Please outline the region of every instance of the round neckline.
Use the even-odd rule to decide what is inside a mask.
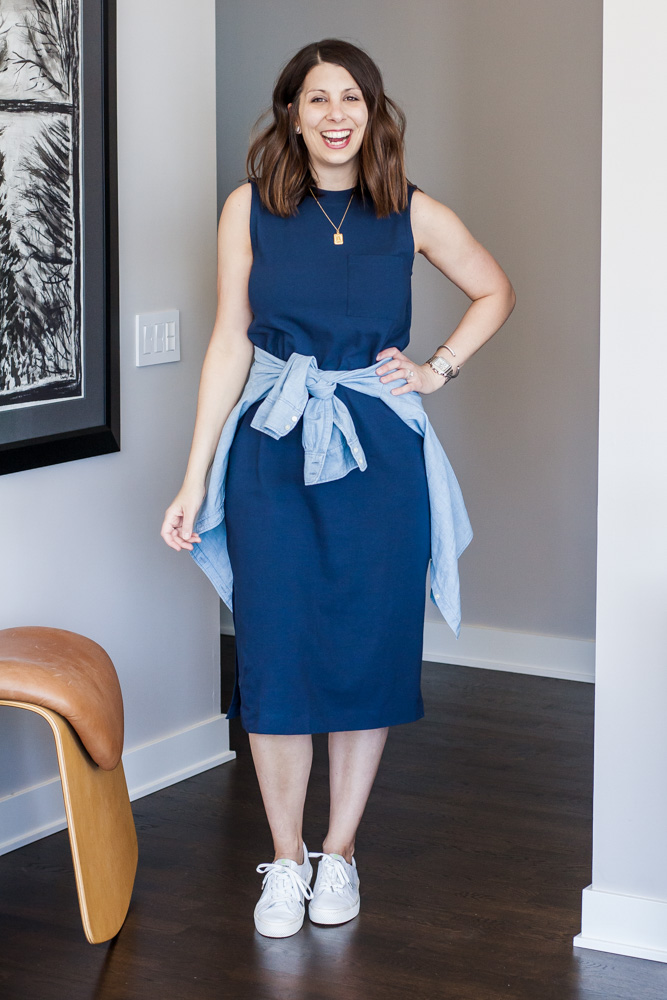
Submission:
[[[314,187],[314,190],[319,194],[333,195],[340,194],[349,194],[357,189],[357,184],[349,188],[345,189],[325,189],[317,187]]]

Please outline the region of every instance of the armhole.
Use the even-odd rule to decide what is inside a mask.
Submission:
[[[250,230],[251,245],[254,256],[257,251],[257,219],[259,207],[259,193],[256,184],[252,179],[248,179],[248,182],[251,186],[251,202],[249,226]]]
[[[404,214],[406,222],[406,235],[414,257],[416,252],[415,243],[411,220],[411,204],[414,191],[418,189],[416,185],[408,183],[408,204]]]

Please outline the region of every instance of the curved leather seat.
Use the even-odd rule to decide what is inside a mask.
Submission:
[[[103,770],[113,770],[121,759],[124,735],[123,701],[120,686],[113,663],[103,648],[91,639],[69,631],[55,628],[31,626],[0,630],[0,699],[29,703],[53,710],[68,720],[77,733],[90,756]]]

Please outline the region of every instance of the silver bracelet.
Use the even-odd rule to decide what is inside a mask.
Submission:
[[[426,363],[431,367],[434,372],[444,377],[446,382],[457,377],[460,371],[460,366],[457,366],[455,371],[452,364],[435,353]]]
[[[453,349],[446,344],[442,344],[441,347],[449,351],[453,357],[456,357],[456,354]]]

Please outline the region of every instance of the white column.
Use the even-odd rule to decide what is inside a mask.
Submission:
[[[593,881],[583,894],[582,934],[574,941],[579,946],[667,962],[667,128],[667,4],[662,0],[605,0],[604,25],[602,200],[600,452]]]

